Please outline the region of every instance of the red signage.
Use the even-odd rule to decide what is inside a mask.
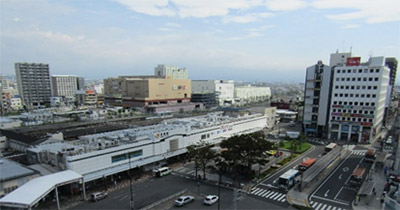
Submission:
[[[349,66],[359,66],[360,64],[361,57],[351,57],[347,58],[347,60],[346,65]]]

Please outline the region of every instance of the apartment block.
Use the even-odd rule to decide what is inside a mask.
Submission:
[[[15,68],[19,93],[24,104],[28,109],[32,109],[42,107],[47,104],[50,104],[51,90],[49,70],[49,64],[35,63],[15,63]]]
[[[53,96],[58,97],[70,97],[75,96],[75,94],[78,89],[78,78],[77,76],[67,75],[53,75],[52,77],[51,75],[51,80],[52,90]]]

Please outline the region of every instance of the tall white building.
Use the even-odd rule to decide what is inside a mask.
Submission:
[[[22,101],[27,107],[29,109],[40,107],[50,103],[51,91],[49,69],[49,65],[40,63],[15,63],[15,68],[19,93],[21,97]]]
[[[52,92],[54,97],[60,97],[65,96],[63,97],[71,96],[75,96],[75,94],[78,89],[78,78],[77,76],[69,75],[53,75],[55,76],[51,76]]]
[[[216,101],[219,106],[229,106],[233,104],[234,104],[234,81],[232,80],[193,80],[191,81],[192,93],[214,93],[216,98]]]
[[[178,68],[173,66],[161,65],[157,65],[159,66],[155,67],[155,76],[166,78],[181,79],[188,79],[188,73],[186,68]]]
[[[371,57],[367,63],[360,63],[360,57],[347,58],[346,65],[333,67],[334,72],[332,80],[332,93],[330,102],[329,129],[328,138],[336,140],[337,139],[358,142],[369,142],[373,140],[378,132],[380,132],[384,115],[384,110],[388,87],[389,77],[389,69],[384,66],[384,57]]]
[[[328,130],[328,126],[330,98],[330,94],[331,90],[330,87],[332,71],[331,72],[331,67],[323,64],[321,60],[315,65],[311,66],[306,69],[305,93],[304,106],[304,110],[303,123],[305,134],[318,137],[325,137]]]
[[[252,86],[248,85],[250,86],[245,86],[235,87],[234,90],[235,100],[235,104],[238,104],[243,105],[255,102],[261,102],[270,99],[271,95],[271,91],[269,87],[258,87]]]

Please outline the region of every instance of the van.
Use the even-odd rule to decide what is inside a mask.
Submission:
[[[172,172],[169,167],[164,167],[157,169],[153,170],[153,172],[156,177],[160,177],[165,176],[171,173]]]
[[[103,199],[107,197],[107,192],[95,192],[91,194],[91,199],[93,202],[97,202],[99,200]]]
[[[357,167],[353,172],[351,176],[349,181],[350,183],[350,185],[355,186],[360,186],[362,183],[363,182],[366,169],[367,168],[361,167]]]

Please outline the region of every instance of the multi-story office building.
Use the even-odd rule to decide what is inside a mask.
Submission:
[[[256,102],[261,102],[270,99],[271,95],[271,91],[269,87],[258,87],[252,86],[248,85],[250,86],[244,86],[236,87],[234,88],[235,102],[236,105],[244,105]]]
[[[37,108],[45,105],[46,104],[50,104],[51,90],[49,70],[49,65],[40,63],[15,63],[15,68],[17,80],[18,85],[19,93],[25,106],[29,109]]]
[[[229,106],[233,104],[234,104],[234,84],[233,80],[192,80],[191,84],[192,88],[192,93],[214,93],[216,98],[217,104],[220,106]]]
[[[389,80],[389,69],[385,66],[383,57],[371,57],[367,63],[360,63],[360,57],[348,57],[345,65],[338,65],[333,68],[334,73],[332,80],[332,91],[330,103],[329,126],[328,138],[335,140],[337,139],[358,142],[369,142],[374,139],[376,134],[381,130]]]
[[[304,131],[306,135],[311,136],[321,137],[325,137],[328,130],[329,108],[330,103],[331,84],[331,80],[332,74],[331,67],[323,64],[321,60],[315,65],[311,66],[306,69],[306,76],[304,96],[304,111],[303,121]]]
[[[53,94],[53,96],[58,97],[69,97],[75,96],[75,94],[78,89],[78,78],[77,76],[67,75],[53,75],[55,76],[51,76],[51,82]]]
[[[387,66],[390,70],[390,77],[389,84],[391,89],[390,90],[390,95],[394,94],[393,93],[393,89],[395,84],[396,75],[397,71],[398,62],[396,58],[386,58],[385,62],[385,66]]]
[[[83,77],[77,77],[77,89],[80,90],[85,90],[85,81]]]

